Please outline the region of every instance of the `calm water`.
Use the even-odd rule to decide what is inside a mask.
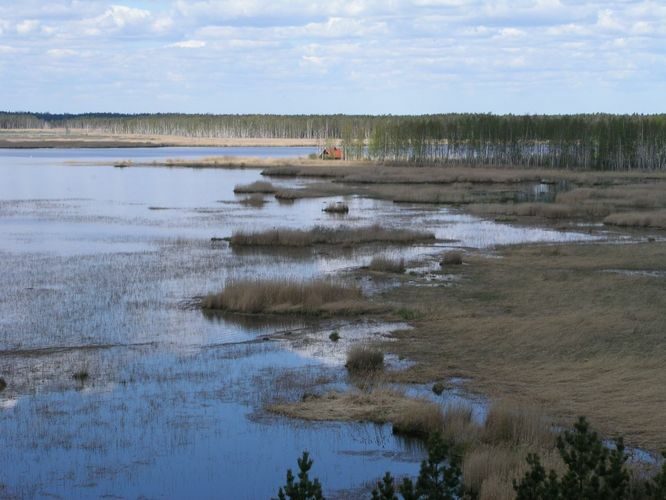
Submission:
[[[312,424],[268,415],[261,410],[270,401],[296,398],[323,383],[328,388],[346,387],[343,359],[351,341],[366,340],[403,326],[364,321],[339,324],[259,323],[240,318],[207,317],[182,305],[191,297],[220,289],[228,277],[341,275],[367,262],[379,250],[279,252],[235,251],[209,238],[229,236],[237,228],[363,225],[378,222],[399,227],[422,227],[456,243],[384,249],[380,252],[419,260],[418,270],[437,265],[435,255],[447,246],[485,248],[507,243],[590,239],[590,235],[497,224],[442,208],[413,206],[349,197],[350,215],[342,220],[321,212],[322,205],[334,199],[304,200],[285,205],[270,198],[262,209],[240,205],[233,186],[261,179],[259,170],[116,168],[91,165],[109,159],[160,159],[217,155],[296,156],[310,153],[310,148],[152,148],[125,150],[0,150],[0,375],[9,383],[0,400],[0,496],[85,498],[102,496],[133,497],[267,498],[275,495],[288,467],[295,467],[297,457],[307,448],[315,459],[314,471],[330,493],[359,488],[390,470],[396,475],[417,473],[422,448],[393,436],[388,426],[334,423]],[[293,341],[261,341],[267,335],[297,328],[306,332]],[[344,341],[332,345],[327,337],[333,329],[341,330]],[[275,184],[294,188],[307,181],[277,180]],[[91,374],[83,384],[71,378],[78,370]],[[363,284],[371,294],[378,286]]]

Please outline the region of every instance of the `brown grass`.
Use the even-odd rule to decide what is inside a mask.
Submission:
[[[247,194],[254,193],[269,194],[273,194],[276,192],[276,188],[269,182],[265,181],[256,181],[250,184],[240,185],[236,185],[233,191],[237,194]]]
[[[348,353],[345,366],[350,373],[364,373],[381,370],[384,368],[384,354],[380,350],[366,346],[362,346],[358,345],[351,348]]]
[[[422,241],[434,240],[435,236],[431,233],[413,230],[386,228],[378,225],[363,227],[351,227],[341,226],[337,228],[330,228],[319,226],[309,230],[287,229],[277,229],[255,232],[237,231],[231,236],[230,244],[238,246],[277,246],[300,247],[310,246],[319,244],[344,245],[375,243],[387,243],[404,244]]]
[[[359,288],[325,280],[303,281],[277,280],[260,280],[232,280],[227,282],[223,290],[216,294],[211,294],[202,299],[201,304],[202,309],[255,314],[262,313],[337,314],[344,314],[355,313],[372,310],[370,306],[366,303]]]
[[[608,225],[638,227],[666,229],[666,210],[657,210],[659,211],[632,212],[612,214],[605,218],[603,222]]]
[[[393,273],[400,274],[405,272],[405,263],[404,259],[391,258],[383,256],[374,256],[369,265],[369,270],[377,272]]]
[[[666,398],[661,388],[666,386],[666,345],[663,333],[666,322],[666,297],[663,278],[640,274],[628,275],[607,270],[627,270],[666,271],[666,243],[655,242],[642,244],[575,244],[511,247],[499,250],[499,259],[466,253],[466,260],[473,265],[460,268],[462,280],[456,286],[444,289],[405,285],[386,294],[386,299],[406,309],[418,308],[422,314],[412,322],[414,329],[394,333],[397,342],[391,342],[391,351],[418,363],[404,372],[392,374],[395,380],[425,383],[448,376],[462,376],[471,378],[470,387],[493,397],[544,407],[557,420],[570,421],[579,415],[586,415],[597,429],[610,436],[622,433],[630,444],[656,449],[666,446],[663,417],[666,413]]]
[[[367,392],[332,392],[320,397],[310,398],[294,403],[283,403],[271,405],[269,410],[279,414],[308,420],[369,421],[377,423],[393,423],[396,433],[404,432],[420,434],[435,431],[441,428],[442,415],[441,410],[437,405],[426,400],[411,398],[397,391],[388,389],[377,389]]]

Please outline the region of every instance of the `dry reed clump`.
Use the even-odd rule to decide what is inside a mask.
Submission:
[[[229,280],[220,293],[209,295],[202,299],[201,304],[202,309],[256,314],[261,313],[303,313],[307,314],[359,312],[371,309],[365,303],[360,289],[355,287],[324,280],[302,281],[284,280],[248,280]]]
[[[392,430],[394,434],[398,434],[410,436],[426,438],[432,433],[440,431],[443,424],[443,416],[441,408],[435,404],[427,404],[424,400],[423,404],[416,406],[409,412],[402,412],[396,415],[392,421]]]
[[[393,259],[388,257],[382,256],[375,256],[371,261],[369,267],[371,271],[391,273],[395,273],[400,274],[405,272],[405,264],[404,259]]]
[[[604,219],[603,224],[630,227],[640,227],[666,229],[666,210],[660,210],[656,211],[636,212],[619,213],[612,214]]]
[[[463,261],[462,253],[458,251],[451,251],[446,253],[443,257],[442,261],[440,262],[440,266],[455,265],[462,265]]]
[[[266,202],[262,194],[260,193],[255,193],[244,198],[239,201],[240,204],[257,208],[263,207]]]
[[[355,374],[373,372],[384,369],[384,354],[377,349],[366,346],[354,346],[348,352],[345,366],[349,372]]]
[[[349,211],[349,207],[346,203],[342,202],[331,202],[324,207],[323,211],[327,213],[338,214],[347,214]]]
[[[506,443],[512,445],[526,445],[546,447],[554,446],[555,435],[550,429],[549,423],[542,412],[534,408],[501,402],[496,402],[489,410],[483,430],[482,438],[485,442],[493,444]]]
[[[276,192],[276,188],[269,182],[265,181],[255,181],[254,183],[248,184],[243,185],[243,184],[235,186],[233,191],[237,194],[248,194],[252,193],[273,194]]]
[[[480,433],[479,425],[474,422],[472,418],[472,410],[469,405],[461,404],[459,405],[450,405],[445,408],[443,417],[442,430],[442,436],[448,441],[461,446],[468,446],[478,441],[478,437]]]
[[[343,226],[336,228],[317,226],[310,230],[288,229],[275,229],[256,232],[240,231],[234,232],[230,240],[231,246],[282,246],[301,247],[319,244],[346,245],[372,243],[389,243],[404,244],[435,239],[434,234],[415,230],[386,228],[379,225],[364,227],[349,227]]]

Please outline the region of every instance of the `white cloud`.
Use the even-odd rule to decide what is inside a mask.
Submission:
[[[38,20],[31,19],[22,21],[16,25],[16,30],[18,34],[22,35],[26,35],[32,33],[38,29],[40,24]]]
[[[78,55],[78,52],[73,50],[67,49],[50,49],[47,51],[47,55],[54,58],[61,58],[70,57]]]
[[[206,42],[201,40],[184,40],[186,41],[177,42],[169,45],[169,47],[182,48],[191,49],[202,48],[206,46]]]

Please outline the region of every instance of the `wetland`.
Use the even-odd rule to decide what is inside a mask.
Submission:
[[[578,415],[587,415],[605,437],[621,433],[650,466],[666,443],[665,347],[666,237],[662,220],[666,177],[657,173],[600,173],[489,168],[426,167],[304,160],[313,147],[180,148],[0,150],[0,375],[6,386],[0,390],[0,496],[267,498],[275,495],[287,468],[307,449],[316,461],[313,470],[331,498],[365,497],[387,469],[397,476],[415,475],[427,451],[403,417],[420,414],[419,427],[439,426],[463,439],[468,452],[464,471],[479,493],[487,480],[504,486],[524,471],[520,464],[527,451],[552,452],[553,436],[543,437],[543,419],[551,427],[569,424]],[[383,353],[380,373],[357,375],[345,368],[350,351],[364,345]],[[504,435],[493,427],[501,419],[519,419],[528,436]],[[512,465],[483,475],[476,470],[492,456]],[[327,207],[345,205],[346,211],[326,211]]]

